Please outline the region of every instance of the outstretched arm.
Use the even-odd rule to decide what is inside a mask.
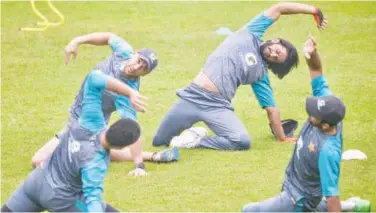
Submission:
[[[115,34],[108,32],[96,32],[94,33],[88,34],[76,37],[72,41],[78,44],[83,44],[100,45],[105,45],[109,44],[110,38],[116,36]]]
[[[287,137],[284,132],[284,130],[282,126],[280,115],[280,113],[277,107],[275,106],[273,107],[266,107],[265,110],[267,111],[267,115],[272,128],[274,131],[276,136],[280,142],[295,142],[296,140],[296,138],[291,137]]]
[[[299,3],[279,3],[275,5],[274,5],[266,10],[264,11],[264,15],[274,20],[275,22],[280,16],[280,15],[301,14],[309,14],[313,15],[316,22],[318,28],[321,29],[325,29],[327,26],[327,21],[324,17],[320,9],[317,8],[313,6]]]
[[[146,108],[147,106],[145,102],[144,102],[147,98],[139,94],[139,92],[133,89],[126,84],[117,79],[107,75],[98,70],[94,71],[92,71],[92,72],[89,76],[88,83],[91,83],[94,88],[96,87],[96,88],[100,90],[105,88],[109,90],[120,94],[129,97],[130,100],[132,105],[137,111],[142,112],[146,112]]]
[[[324,78],[323,74],[323,70],[321,60],[316,48],[316,42],[313,37],[310,37],[306,42],[304,46],[304,54],[309,70],[311,78],[311,81],[313,96],[322,96],[329,95],[332,93],[331,92],[325,78]]]
[[[68,45],[65,48],[65,64],[69,64],[70,56],[73,55],[73,59],[75,59],[77,55],[79,45],[83,44],[100,45],[108,45],[111,38],[116,36],[115,34],[108,32],[96,32],[94,33],[93,33],[76,37],[70,41]]]
[[[295,142],[295,138],[286,137],[286,136],[283,129],[280,117],[280,113],[278,108],[275,103],[272,88],[271,88],[268,75],[266,75],[266,76],[257,82],[251,85],[255,95],[261,107],[267,111],[267,115],[272,128],[275,134],[279,141],[284,142]]]
[[[304,54],[310,73],[311,79],[315,79],[316,77],[321,76],[323,72],[320,57],[317,51],[316,46],[316,42],[313,37],[311,37],[305,42],[304,49]]]
[[[278,3],[269,8],[257,16],[244,26],[247,28],[248,32],[256,36],[261,40],[264,34],[264,33],[281,15],[298,14],[309,14],[313,15],[316,22],[317,27],[320,29],[325,29],[327,26],[327,21],[324,17],[320,9],[316,8],[316,7],[304,4],[296,3]]]
[[[105,126],[105,122],[103,116],[101,98],[102,91],[105,89],[115,92],[125,96],[129,97],[130,101],[132,105],[136,110],[141,112],[145,112],[147,106],[145,102],[146,98],[140,95],[138,91],[134,90],[127,85],[116,79],[103,73],[99,70],[95,70],[90,73],[85,84],[84,91],[82,110],[82,114],[79,119],[80,124],[84,127],[92,131],[92,132],[96,132],[100,130]]]
[[[135,169],[129,172],[129,175],[138,176],[144,176],[149,174],[146,172],[145,165],[143,162],[142,149],[142,140],[140,139],[135,143],[133,144],[129,147],[132,158],[135,165]]]
[[[118,36],[113,33],[107,32],[97,32],[89,34],[80,36],[79,36],[70,41],[70,42],[65,48],[65,64],[69,64],[68,63],[72,54],[74,59],[76,58],[78,51],[79,45],[84,44],[99,45],[109,45],[115,53],[124,58],[127,59],[130,57],[133,52],[133,50],[131,46],[125,41]]]

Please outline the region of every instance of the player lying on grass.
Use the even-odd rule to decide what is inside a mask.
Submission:
[[[91,72],[87,77],[82,90],[82,103],[80,117],[76,120],[72,121],[65,131],[60,136],[58,145],[51,155],[47,159],[42,166],[38,167],[31,172],[26,179],[13,194],[2,208],[0,212],[39,212],[47,210],[51,212],[112,212],[117,210],[102,201],[103,185],[110,161],[110,150],[118,150],[128,146],[134,143],[139,139],[141,130],[139,126],[135,120],[127,118],[119,120],[112,125],[107,130],[104,114],[101,109],[103,91],[106,89],[127,96],[135,108],[141,112],[146,112],[145,98],[127,85],[120,81],[97,70]]]
[[[161,123],[153,139],[153,146],[171,145],[186,148],[207,148],[221,150],[248,150],[251,145],[251,139],[244,124],[235,114],[231,101],[240,85],[247,85],[251,86],[262,108],[266,110],[268,118],[279,141],[286,142],[293,142],[297,139],[290,137],[286,137],[281,124],[280,113],[276,105],[269,79],[268,69],[281,79],[298,65],[298,55],[295,47],[287,41],[280,38],[264,42],[262,39],[265,32],[282,15],[296,14],[300,13],[314,15],[318,28],[324,29],[328,26],[319,8],[303,4],[295,3],[278,3],[261,13],[243,27],[226,38],[208,58],[200,73],[196,77],[191,84],[178,92],[179,100],[167,114]],[[195,128],[185,134],[177,136],[184,130],[189,128],[201,120],[215,133],[215,137],[208,137],[205,130]]]
[[[134,89],[139,91],[140,81],[140,77],[149,74],[158,64],[158,60],[156,55],[151,49],[142,49],[134,52],[132,47],[123,39],[112,33],[93,33],[87,35],[79,36],[73,39],[65,48],[65,62],[67,65],[72,54],[74,58],[77,56],[79,45],[83,44],[102,45],[110,45],[113,54],[99,64],[94,68],[125,83]],[[169,162],[179,160],[179,154],[177,148],[165,150],[158,152],[142,152],[142,143],[139,141],[128,148],[120,150],[118,149],[111,150],[111,160],[120,161],[129,161],[133,159],[136,167],[130,174],[139,175],[145,175],[147,174],[143,160],[158,162]],[[103,90],[101,105],[102,103],[101,111],[103,112],[106,123],[110,120],[111,114],[116,111],[122,118],[130,118],[136,120],[136,112],[128,98],[107,90]],[[57,146],[61,135],[67,129],[65,128],[35,153],[32,159],[32,164],[36,166],[43,162],[53,151]],[[83,96],[83,92],[87,77],[83,82],[80,90],[76,96],[75,100],[70,109],[70,115],[67,127],[78,120],[82,114]]]
[[[243,208],[243,212],[264,212],[323,211],[337,212],[344,211],[353,211],[357,212],[370,211],[370,202],[357,198],[353,198],[340,202],[338,185],[340,172],[340,167],[342,152],[342,121],[345,115],[345,105],[340,99],[332,95],[324,76],[320,58],[316,48],[316,44],[313,38],[309,38],[305,44],[304,51],[307,63],[310,72],[313,97],[306,98],[306,111],[309,116],[301,131],[290,162],[285,173],[286,174],[281,193],[277,196],[261,202],[247,204]],[[321,201],[324,196],[327,201]]]

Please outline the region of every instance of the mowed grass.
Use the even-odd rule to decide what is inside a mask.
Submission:
[[[1,149],[1,204],[3,204],[31,170],[31,158],[34,152],[63,127],[68,117],[68,109],[85,76],[95,65],[111,53],[108,47],[81,46],[76,62],[64,65],[63,51],[66,44],[76,36],[97,31],[111,31],[126,39],[134,48],[151,47],[157,51],[161,63],[157,70],[142,79],[141,92],[149,98],[149,112],[138,116],[142,127],[145,150],[161,150],[150,146],[153,136],[161,120],[177,99],[176,90],[190,83],[203,65],[207,57],[225,37],[215,35],[215,30],[222,26],[235,30],[275,2],[57,2],[53,4],[67,17],[63,25],[50,28],[44,32],[20,32],[19,27],[35,26],[37,19],[28,2],[1,2],[1,68],[2,72],[1,87],[2,94],[1,119],[2,138]],[[252,149],[244,152],[222,152],[211,150],[181,150],[181,161],[173,164],[159,164],[147,163],[148,177],[136,178],[126,175],[133,167],[133,163],[113,163],[105,181],[104,200],[123,211],[239,211],[244,204],[268,198],[280,192],[285,170],[295,145],[277,143],[271,135],[266,114],[259,106],[249,86],[241,86],[233,101],[237,114],[245,124],[252,138]],[[344,149],[360,149],[368,155],[368,161],[351,161],[341,163],[340,193],[343,199],[353,196],[359,196],[371,200],[376,206],[376,150],[375,145],[376,133],[376,70],[375,65],[376,43],[376,19],[374,3],[342,2],[311,2],[321,8],[329,20],[329,28],[323,32],[318,32],[311,15],[284,16],[265,34],[265,39],[280,37],[287,38],[300,49],[310,32],[316,37],[323,62],[325,73],[332,91],[343,99],[347,106],[347,114],[344,124]],[[293,118],[300,121],[299,130],[307,117],[304,105],[305,98],[311,94],[307,68],[301,55],[301,65],[282,81],[272,76],[271,81],[282,118]],[[50,20],[57,21],[57,17],[48,8],[46,2],[38,2],[37,6]]]

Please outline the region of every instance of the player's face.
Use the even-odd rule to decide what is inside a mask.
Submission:
[[[284,46],[279,43],[276,43],[271,42],[267,43],[265,48],[263,48],[263,52],[262,53],[265,59],[270,62],[278,63],[282,63],[286,60],[288,55],[287,50]]]
[[[124,69],[124,72],[126,76],[135,77],[143,76],[149,73],[147,70],[147,63],[140,57],[138,53],[135,53],[130,60],[129,60]]]

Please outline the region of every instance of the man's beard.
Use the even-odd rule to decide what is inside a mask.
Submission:
[[[313,126],[317,128],[321,131],[323,131],[322,124],[323,123],[316,124],[310,121],[308,122]]]

